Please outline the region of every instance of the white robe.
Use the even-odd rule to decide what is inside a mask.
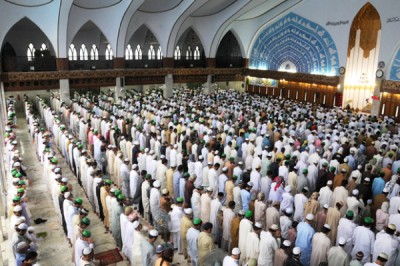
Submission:
[[[357,226],[353,233],[352,241],[354,246],[351,253],[352,259],[356,259],[356,253],[361,250],[364,254],[364,256],[361,262],[363,264],[369,261],[370,255],[374,254],[373,253],[374,244],[375,240],[375,236],[373,232],[369,229],[367,227],[361,226]]]
[[[242,259],[245,259],[247,255],[247,247],[248,247],[246,242],[247,236],[250,232],[253,232],[253,225],[251,221],[245,218],[241,220],[239,227],[239,248],[241,251],[241,255]]]
[[[214,240],[215,241],[217,240],[219,228],[218,223],[218,212],[221,210],[222,206],[221,202],[218,198],[211,200],[210,209],[210,221],[213,225],[212,231],[211,233]]]
[[[268,266],[273,265],[275,250],[277,250],[279,247],[277,242],[270,232],[262,231],[260,235],[260,245],[259,250],[263,252],[259,253],[258,261],[258,265],[261,266]]]
[[[200,231],[192,227],[190,228],[189,228],[186,235],[187,241],[187,250],[188,254],[192,260],[194,264],[192,265],[197,265],[198,257],[198,249],[197,240],[200,233]]]
[[[377,258],[380,253],[384,252],[390,257],[385,265],[386,266],[395,266],[396,256],[397,255],[398,256],[399,240],[394,236],[392,236],[386,233],[383,230],[376,235],[376,239],[374,245],[373,257],[373,261],[376,261]]]
[[[354,231],[356,227],[356,224],[352,221],[346,218],[340,218],[337,230],[336,245],[338,245],[339,238],[343,237],[346,241],[346,243],[344,247],[344,250],[348,253],[352,252],[351,251],[352,245],[352,241],[351,241],[353,234]]]

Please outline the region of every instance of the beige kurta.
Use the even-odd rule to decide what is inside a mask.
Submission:
[[[246,242],[248,234],[253,231],[253,223],[249,220],[245,218],[241,220],[239,228],[239,244],[238,246],[241,251],[241,258],[244,260],[247,256],[247,242]]]
[[[209,222],[210,220],[210,216],[211,202],[212,200],[209,194],[207,193],[205,193],[201,195],[201,210],[200,217],[203,223]]]
[[[279,225],[280,223],[280,215],[278,210],[274,207],[268,207],[266,211],[266,220],[265,229],[268,229],[271,225],[275,224]]]
[[[193,225],[192,220],[187,217],[188,216],[184,216],[181,218],[180,231],[181,239],[182,243],[182,247],[184,256],[186,258],[188,257],[187,248],[187,232]]]
[[[203,266],[204,264],[204,260],[207,254],[208,254],[215,249],[214,241],[213,240],[210,233],[202,232],[199,234],[198,241],[198,260],[199,266]]]
[[[321,262],[326,262],[328,261],[328,257],[327,255],[331,245],[331,240],[324,233],[320,232],[321,233],[315,233],[312,240],[312,245],[311,262],[311,266],[319,266]]]
[[[169,168],[166,172],[166,186],[169,193],[169,196],[173,198],[174,197],[173,184],[173,174],[174,172],[172,168]]]
[[[274,266],[284,266],[285,263],[288,258],[288,256],[283,249],[280,248],[275,251],[274,258]]]
[[[107,207],[106,201],[106,197],[109,196],[109,193],[103,185],[100,190],[100,196],[101,204],[103,209],[104,219],[104,224],[107,228],[108,227],[110,226],[109,217],[109,213]]]
[[[228,180],[228,182],[227,180],[225,184],[226,200],[226,204],[227,206],[229,202],[234,200],[233,192],[234,186],[234,182],[232,180]]]
[[[332,207],[330,208],[329,208],[327,213],[326,224],[330,225],[331,229],[330,233],[328,235],[332,243],[336,243],[337,231],[338,226],[341,216],[340,212],[336,207]]]
[[[256,200],[254,206],[254,221],[255,223],[260,222],[258,223],[264,224],[265,220],[266,210],[266,204],[262,201]]]

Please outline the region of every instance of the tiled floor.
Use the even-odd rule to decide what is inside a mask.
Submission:
[[[72,260],[72,251],[67,242],[61,226],[58,221],[58,216],[54,209],[48,189],[43,179],[43,169],[36,156],[24,117],[19,117],[17,133],[20,152],[27,167],[27,175],[33,179],[32,185],[27,189],[27,197],[31,200],[28,204],[28,208],[31,215],[31,221],[40,217],[47,220],[45,224],[34,225],[37,233],[43,232],[47,232],[47,237],[42,240],[39,245],[39,257],[38,261],[41,266],[56,266],[73,265]],[[116,248],[114,240],[110,234],[106,234],[102,223],[98,217],[92,212],[88,215],[91,221],[90,229],[95,241],[95,253],[97,253]],[[69,177],[69,182],[73,188],[73,193],[74,197],[81,197],[84,201],[84,207],[92,211],[88,201],[81,188],[77,183],[75,176],[73,175],[65,161],[57,150],[57,157],[62,170],[63,176]],[[1,243],[3,264],[12,266],[10,244],[8,240]],[[129,265],[126,260],[116,265]],[[4,228],[8,228],[8,224],[3,224]]]

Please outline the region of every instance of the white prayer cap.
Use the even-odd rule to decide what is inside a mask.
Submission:
[[[216,150],[214,151],[215,155],[218,155],[220,153],[218,152],[220,151]]]
[[[161,184],[159,180],[156,180],[153,184],[153,185],[155,188],[159,188]]]
[[[214,191],[213,190],[211,187],[207,187],[207,191],[210,192]]]
[[[129,164],[129,158],[125,158],[124,161],[124,162],[128,162]]]
[[[64,195],[65,200],[66,199],[70,197],[71,195],[71,193],[69,192],[65,192]]]
[[[392,223],[388,225],[388,228],[394,231],[396,231],[396,225]]]
[[[149,151],[149,148],[145,148],[144,151],[146,153],[150,152]]]
[[[372,199],[368,199],[367,202],[367,204],[372,204]]]
[[[153,237],[157,237],[158,235],[158,231],[156,230],[150,230],[149,233],[149,235]]]
[[[348,162],[348,158],[344,158],[344,162],[347,163]]]
[[[149,154],[152,155],[155,153],[154,150],[150,150]]]
[[[66,183],[68,182],[68,178],[67,177],[63,177],[61,180],[61,182]]]
[[[236,247],[232,249],[232,255],[237,255],[241,254],[241,252],[239,248]]]
[[[353,195],[355,196],[359,195],[359,191],[356,189],[355,188],[352,192]]]
[[[344,237],[340,237],[338,241],[339,245],[345,245],[346,243],[346,239]]]
[[[200,160],[204,159],[203,158],[203,156],[201,155],[197,158]]]
[[[21,163],[18,162],[14,163],[14,166],[20,166],[20,164]]]
[[[174,148],[178,148],[178,144],[174,144],[173,146]]]
[[[92,253],[92,248],[88,247],[85,247],[82,252],[82,255],[88,255]]]
[[[114,188],[113,186],[110,190],[111,193],[114,193],[116,190],[115,186]]]
[[[18,205],[13,208],[13,212],[18,212],[22,211],[22,207],[19,205]]]
[[[291,187],[289,185],[284,188],[285,192],[290,193],[291,191]]]
[[[292,214],[293,213],[293,209],[289,207],[290,208],[286,208],[285,211],[287,214]]]
[[[362,168],[362,165],[358,165],[357,168],[359,170],[363,169]]]
[[[389,193],[389,191],[386,187],[383,189],[383,193]]]
[[[382,252],[377,256],[387,261],[388,259],[388,255],[384,252]]]
[[[21,230],[27,230],[28,229],[28,225],[26,223],[22,223],[18,225],[18,229]]]
[[[279,229],[279,228],[277,224],[273,224],[268,228],[271,230],[275,231]]]
[[[291,241],[287,240],[286,239],[283,243],[284,246],[289,247],[291,246]]]
[[[258,222],[257,222],[253,225],[256,227],[260,229],[262,229],[262,224]]]
[[[210,162],[209,160],[208,165],[213,165],[213,162]]]
[[[370,178],[368,177],[367,177],[363,180],[366,182],[370,182]]]
[[[31,233],[35,232],[35,228],[33,226],[29,226],[27,230],[27,231]]]
[[[57,167],[55,169],[54,167],[54,172],[57,173],[61,172],[61,168]]]
[[[132,225],[135,230],[140,224],[139,221],[134,221]]]
[[[165,159],[165,155],[162,155],[161,154],[160,159]]]
[[[28,244],[24,241],[22,241],[18,243],[16,249],[17,247],[17,251],[23,249],[23,248],[27,248],[28,246]]]
[[[293,248],[293,254],[295,255],[299,255],[301,252],[301,248],[300,247],[297,247]]]
[[[224,172],[225,172],[229,169],[227,167],[223,167],[222,170]]]
[[[323,227],[329,230],[331,230],[331,226],[328,224],[324,224],[324,226]]]
[[[314,220],[314,215],[311,213],[310,213],[306,215],[306,220],[310,221]]]
[[[132,166],[132,170],[136,170],[138,167],[138,165],[137,164],[133,164]]]
[[[168,191],[165,187],[163,190],[162,188],[162,193],[163,195],[168,194]]]
[[[139,141],[134,141],[133,145],[134,144],[135,145],[139,145]]]
[[[193,212],[191,208],[185,208],[184,211],[185,214],[189,215],[193,213]]]
[[[59,174],[58,174],[54,176],[54,179],[59,179],[63,177]]]
[[[241,165],[244,163],[241,161],[239,161],[238,164]]]
[[[329,205],[328,204],[324,204],[323,207],[324,209],[328,209],[329,207]]]

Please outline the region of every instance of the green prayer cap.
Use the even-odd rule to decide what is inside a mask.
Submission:
[[[83,148],[83,146],[84,145],[80,144],[79,143],[78,148]]]
[[[239,177],[237,175],[233,175],[232,178],[234,180],[235,180]]]
[[[125,195],[121,193],[120,193],[117,198],[120,200],[124,200],[125,199]]]
[[[397,170],[398,173],[400,173],[400,166]]]
[[[63,192],[67,191],[67,187],[65,186],[61,186],[60,189],[61,192]]]
[[[234,157],[230,157],[229,160],[231,161],[235,161],[235,158]]]
[[[307,174],[308,173],[308,169],[303,169],[303,174]]]
[[[220,156],[223,158],[227,157],[226,156],[226,154],[224,153]]]
[[[365,219],[364,217],[364,223],[367,224],[372,224],[374,221],[375,220],[370,217],[366,217]]]
[[[90,225],[90,219],[86,217],[84,217],[83,219],[82,217],[81,223],[88,225]]]
[[[57,159],[53,157],[51,160],[52,163],[58,163],[58,160]]]
[[[12,174],[16,174],[18,171],[16,169],[12,169],[11,172]],[[400,169],[400,168],[399,167],[399,169]]]
[[[22,177],[22,174],[18,172],[18,173],[15,174],[15,177],[19,178]]]
[[[350,218],[354,217],[354,212],[352,210],[348,210],[346,213],[346,216]]]
[[[146,174],[145,179],[151,179],[151,174]]]
[[[184,177],[190,177],[190,174],[187,172],[185,172],[184,175]]]
[[[117,196],[121,194],[121,190],[117,189],[114,191],[114,195]]]
[[[330,170],[332,172],[336,171],[336,169],[333,165],[332,167],[331,165]]]
[[[327,161],[326,163],[325,161],[322,165],[323,167],[327,167],[328,165]]]
[[[245,217],[248,218],[252,217],[253,215],[252,211],[251,210],[247,210],[245,213]]]
[[[110,185],[112,184],[112,181],[110,179],[106,179],[105,182],[105,184]]]
[[[176,199],[177,203],[183,203],[183,198],[181,197],[179,197]]]
[[[193,222],[194,225],[200,225],[202,222],[200,218],[195,218]]]
[[[285,160],[286,158],[287,160],[290,159],[291,155],[290,157],[290,154],[286,154],[285,156]]]
[[[75,200],[75,204],[76,203],[81,205],[83,202],[84,201],[80,198],[76,198]]]
[[[18,188],[17,192],[20,193],[24,193],[25,189],[24,191],[24,188]]]
[[[25,185],[25,180],[19,180],[18,183],[18,185]]]
[[[91,232],[88,230],[83,230],[82,235],[82,236],[86,237],[90,237],[91,236]]]
[[[15,202],[22,200],[21,199],[21,197],[19,196],[14,196],[12,200]]]

